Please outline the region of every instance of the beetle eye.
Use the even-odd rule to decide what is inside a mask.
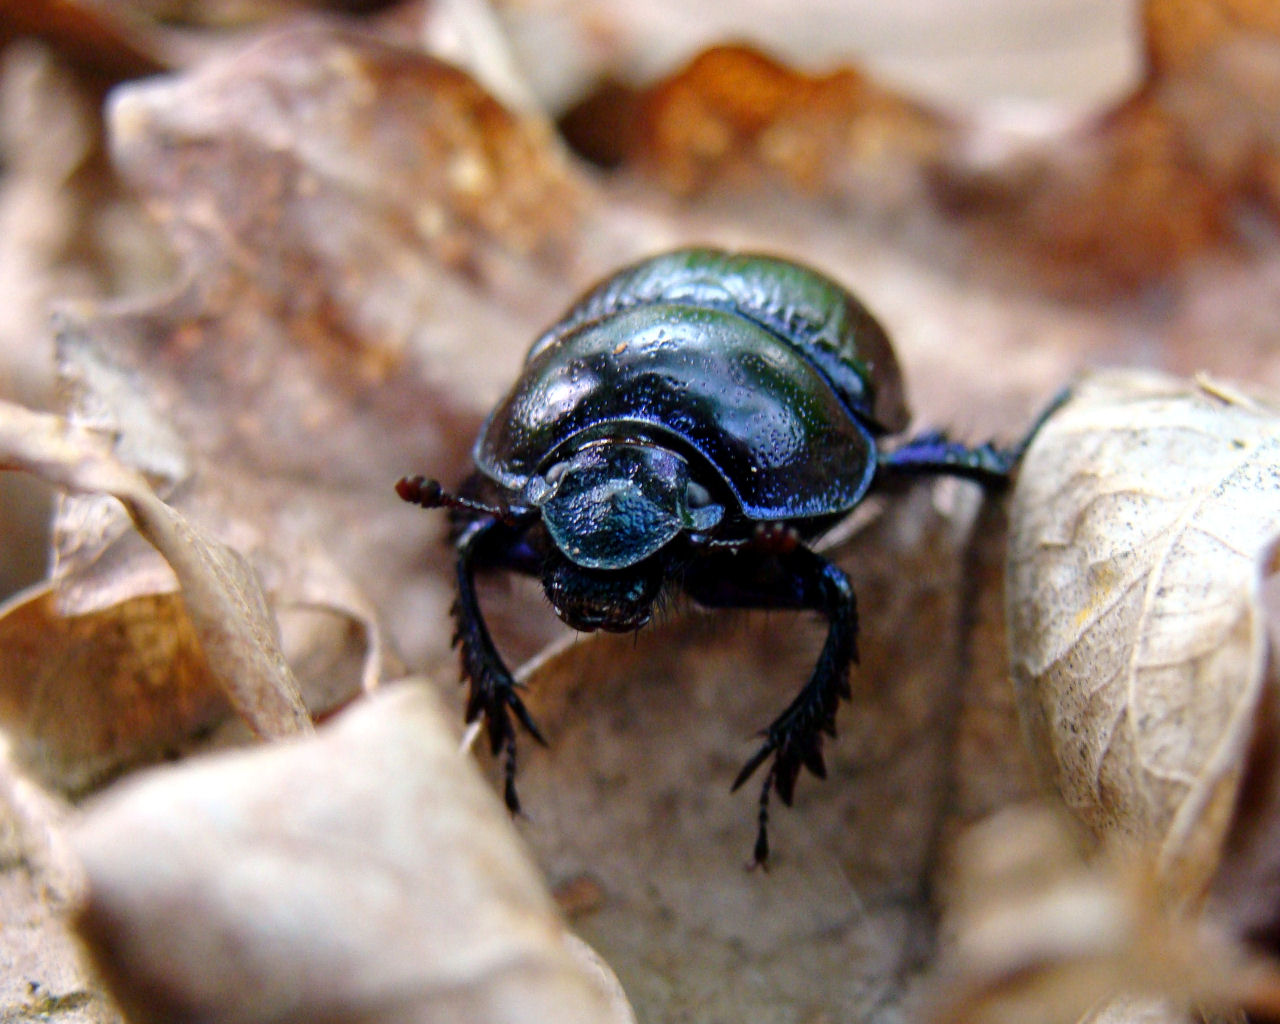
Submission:
[[[686,489],[686,503],[688,508],[693,509],[706,507],[712,503],[712,498],[710,493],[706,488],[695,482],[690,481]]]
[[[555,486],[562,478],[567,468],[567,462],[561,461],[551,466],[544,475],[545,482],[551,486]]]

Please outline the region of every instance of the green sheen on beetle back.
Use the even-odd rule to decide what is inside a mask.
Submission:
[[[850,412],[844,399],[800,348],[786,343],[754,321],[723,309],[650,302],[588,321],[539,345],[514,388],[494,410],[474,451],[477,468],[509,490],[521,492],[529,479],[593,436],[644,438],[669,441],[714,469],[747,518],[765,521],[830,515],[851,509],[868,490],[875,467],[875,446],[867,426]]]
[[[568,313],[536,341],[527,358],[531,363],[544,348],[587,324],[632,307],[656,304],[725,309],[753,321],[802,352],[813,361],[854,412],[876,433],[898,433],[909,423],[901,372],[888,336],[873,315],[854,296],[831,279],[807,267],[777,257],[691,248],[665,253],[619,271],[582,297]]]

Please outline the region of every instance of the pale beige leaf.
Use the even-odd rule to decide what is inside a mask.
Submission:
[[[122,1018],[100,991],[66,922],[67,912],[81,891],[83,881],[78,864],[66,845],[63,830],[69,815],[68,809],[33,786],[14,771],[6,752],[0,743],[0,922],[0,1018],[6,1022],[57,1021],[61,1024],[117,1024]]]
[[[1035,753],[1073,810],[1101,835],[1155,849],[1164,881],[1182,896],[1199,894],[1214,870],[1244,767],[1265,666],[1265,633],[1258,605],[1259,557],[1280,530],[1280,426],[1274,411],[1216,386],[1122,372],[1087,378],[1041,432],[1024,461],[1013,503],[1008,576],[1012,666],[1023,718]]]
[[[179,580],[185,609],[199,638],[211,674],[243,717],[263,736],[281,736],[310,730],[310,720],[292,674],[279,648],[276,626],[251,567],[230,548],[212,539],[157,498],[141,474],[118,460],[103,436],[53,415],[37,413],[6,403],[0,405],[0,467],[27,470],[58,486],[78,492],[106,491],[121,501],[141,534],[164,556]]]
[[[1278,989],[1275,969],[1250,958],[1235,943],[1194,916],[1170,911],[1143,859],[1123,850],[1090,858],[1084,854],[1078,826],[1056,808],[1032,804],[1006,810],[965,831],[954,848],[943,894],[946,910],[933,1021],[984,1024],[1166,1024],[1233,1019],[1241,1005],[1267,1006]]]
[[[87,867],[89,895],[78,925],[132,1020],[309,1021],[624,1024],[630,1016],[603,964],[585,964],[502,808],[463,758],[429,688],[406,685],[387,688],[343,714],[314,738],[207,758],[139,777],[103,797],[72,838]]]

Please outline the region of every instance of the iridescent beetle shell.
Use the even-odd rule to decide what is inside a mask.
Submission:
[[[781,259],[694,249],[675,251],[620,272],[589,293],[533,345],[516,384],[491,414],[473,451],[477,469],[507,490],[523,494],[531,479],[589,438],[632,435],[658,442],[666,439],[712,468],[748,519],[762,521],[820,517],[850,510],[865,494],[875,470],[875,435],[901,430],[908,420],[898,366],[885,331],[856,299],[820,274]]]

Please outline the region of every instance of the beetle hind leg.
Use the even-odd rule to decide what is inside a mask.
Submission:
[[[1007,483],[1012,472],[1044,424],[1070,398],[1070,389],[1065,389],[1052,399],[1038,415],[1022,438],[1011,447],[999,447],[990,442],[973,447],[951,440],[944,431],[932,431],[916,436],[889,453],[880,455],[880,465],[883,469],[906,474],[937,474],[952,475],[976,481],[987,486],[999,487]]]

